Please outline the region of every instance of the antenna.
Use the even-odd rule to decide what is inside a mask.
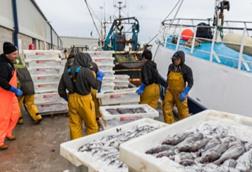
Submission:
[[[121,13],[122,15],[122,10],[127,7],[126,6],[125,2],[124,5],[122,1],[118,1],[118,3],[117,1],[118,5],[114,4],[114,7],[118,9],[119,13],[119,20],[122,16]]]

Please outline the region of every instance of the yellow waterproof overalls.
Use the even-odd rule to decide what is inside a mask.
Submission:
[[[158,84],[154,83],[152,84],[151,84],[145,87],[143,94],[140,97],[140,104],[147,104],[153,108],[156,109],[158,108],[158,103],[160,96],[160,86]]]
[[[98,132],[98,126],[96,120],[95,107],[93,99],[91,93],[87,95],[81,95],[77,93],[73,93],[68,95],[69,118],[70,136],[72,140],[75,139],[79,138],[83,136],[83,121],[86,128],[86,134],[89,135]]]
[[[183,76],[184,75],[180,72],[173,72],[173,71],[169,73],[167,77],[168,83],[168,88],[167,88],[165,97],[163,105],[163,113],[165,122],[169,124],[175,122],[174,114],[173,113],[173,108],[175,104],[177,108],[179,115],[179,119],[183,119],[189,116],[189,112],[187,98],[182,102],[179,100],[179,96],[184,89],[186,84],[185,83]]]

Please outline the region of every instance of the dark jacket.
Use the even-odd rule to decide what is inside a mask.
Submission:
[[[156,63],[150,60],[147,60],[142,68],[141,75],[142,84],[143,82],[146,86],[149,85],[154,84],[152,83],[160,84],[164,87],[167,87],[167,83],[166,82],[160,75],[157,69],[157,67]]]
[[[15,69],[14,64],[9,60],[7,58],[3,53],[1,56],[0,54],[0,87],[6,90],[9,90],[11,86],[10,86],[9,82],[11,79],[13,75],[13,73]]]
[[[67,90],[69,94],[73,93],[77,93],[81,95],[87,95],[91,93],[91,88],[96,89],[98,89],[100,83],[95,77],[93,73],[90,69],[91,61],[92,63],[91,56],[90,58],[83,53],[79,53],[75,58],[73,66],[63,73],[59,84],[58,91],[59,94],[62,98],[67,99]]]
[[[35,94],[34,87],[34,85],[30,74],[27,68],[25,67],[21,68],[17,68],[17,75],[20,85],[20,89],[23,91],[24,95],[31,95]]]
[[[74,57],[69,57],[67,60],[66,64],[65,65],[64,71],[65,71],[72,66],[73,66],[74,61]]]
[[[174,65],[176,64],[172,64],[169,66],[168,73],[169,76],[169,73],[173,71],[174,72],[181,72],[183,76],[185,83],[186,81],[188,85],[186,86],[190,86],[188,87],[192,88],[194,80],[193,79],[193,74],[191,68],[185,64],[184,65],[184,60],[182,60],[182,64],[178,66]],[[169,86],[169,83],[168,84]]]

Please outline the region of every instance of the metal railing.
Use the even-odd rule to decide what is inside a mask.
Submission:
[[[223,26],[198,26],[197,23],[203,22],[210,25],[214,21],[211,19],[191,19],[180,18],[176,19],[170,19],[166,20],[162,23],[165,37],[164,40],[165,40],[164,45],[171,45],[175,46],[175,50],[182,48],[180,47],[187,49],[193,55],[196,50],[204,53],[209,54],[209,61],[226,65],[235,68],[239,70],[244,70],[252,73],[252,55],[243,54],[245,47],[250,47],[252,52],[252,44],[247,45],[245,41],[248,38],[252,40],[252,21],[225,21]],[[234,44],[240,46],[239,51],[236,50],[239,56],[237,57],[228,56],[224,54],[220,54],[216,52],[216,45],[221,43],[225,45],[228,44]],[[191,45],[184,45],[181,43],[182,37],[181,33],[184,28],[190,28],[194,32],[193,37],[190,37]],[[200,38],[196,37],[196,32],[198,27],[211,29],[213,34],[213,38],[211,39]],[[221,37],[221,33],[225,34],[230,33],[235,33],[241,35],[241,39],[240,42],[230,42],[224,41]],[[199,40],[205,42],[211,43],[211,47],[209,51],[201,50],[198,49],[196,43]],[[168,37],[177,37],[177,43],[168,42]],[[235,63],[232,65],[228,65],[226,61]],[[244,58],[246,55],[247,59]]]

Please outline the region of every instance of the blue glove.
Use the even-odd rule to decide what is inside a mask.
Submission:
[[[142,83],[140,86],[140,88],[139,86],[136,92],[138,95],[144,94],[143,93],[146,86],[145,85],[145,84]]]
[[[180,95],[179,98],[182,103],[186,98],[191,88],[187,86],[184,90]]]
[[[11,87],[9,90],[10,91],[14,93],[15,93],[15,95],[19,97],[23,95],[23,91],[19,89],[12,86]]]
[[[97,80],[102,82],[104,75],[105,74],[101,71],[98,71],[97,74]]]

